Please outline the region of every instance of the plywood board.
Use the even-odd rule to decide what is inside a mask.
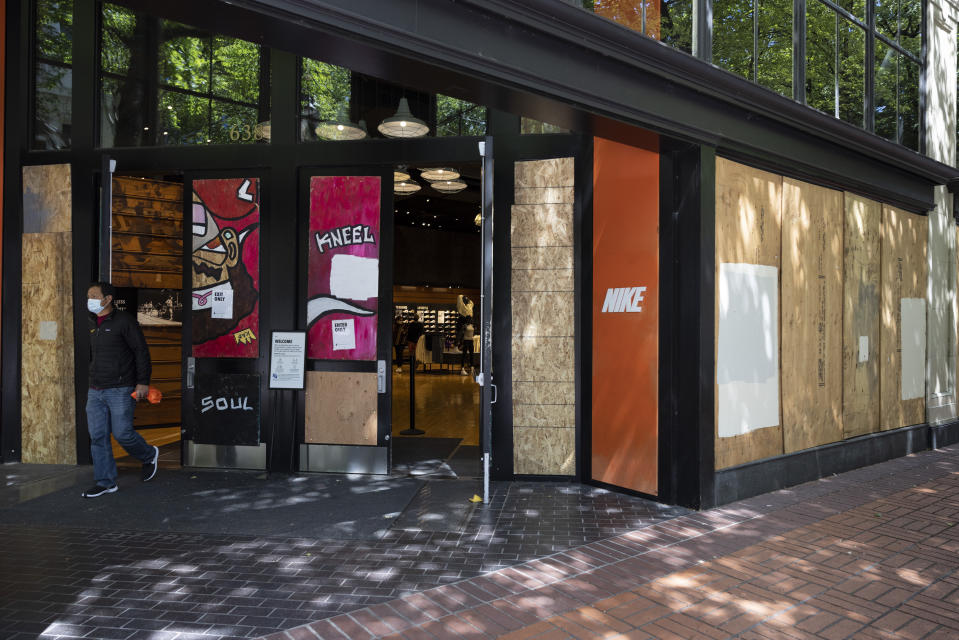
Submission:
[[[575,274],[573,269],[528,270],[518,269],[512,271],[511,292],[516,293],[557,291],[568,292],[573,292],[575,288]]]
[[[74,375],[72,271],[69,267],[72,250],[72,193],[70,164],[23,167],[23,209],[21,318],[22,328],[21,359],[21,406],[22,462],[71,465],[76,462],[75,394],[50,391],[72,388]]]
[[[842,438],[842,398],[843,200],[842,192],[785,178],[783,182],[782,308],[782,419],[785,454],[837,441]]]
[[[516,205],[512,207],[511,224],[511,231],[512,247],[529,246],[573,246],[574,242],[573,233],[573,204],[544,204],[542,205]]]
[[[876,432],[879,428],[880,292],[881,204],[850,193],[845,193],[844,250],[843,371],[843,437],[848,438]]]
[[[570,204],[574,203],[575,195],[575,189],[571,186],[565,187],[559,186],[557,187],[544,187],[516,188],[514,198],[514,204],[518,205],[537,204]]]
[[[575,471],[575,428],[556,428],[514,427],[513,439],[514,473],[524,475],[573,475]]]
[[[906,361],[925,360],[924,344],[917,345],[913,336],[903,334],[903,299],[925,300],[928,270],[926,261],[928,218],[884,205],[881,233],[881,301],[880,430],[886,430],[922,423],[925,419],[925,396],[903,400],[903,347],[924,349],[921,354],[912,353],[907,356]],[[915,309],[916,302],[906,304]],[[916,320],[909,313],[907,320]]]
[[[177,289],[182,287],[182,272],[166,272],[141,270],[135,271],[114,269],[112,281],[116,286],[127,287],[162,289]]]
[[[536,293],[512,292],[513,303],[511,309],[513,336],[574,336],[574,319],[575,300],[572,292],[542,292]]]
[[[722,158],[716,158],[716,271],[718,276],[722,263],[780,267],[781,235],[782,177],[745,166]],[[716,417],[715,468],[720,469],[783,453],[783,438],[781,425],[757,429],[741,435],[719,438],[718,421],[722,391],[717,381],[714,411]],[[718,359],[720,280],[716,277],[716,351],[717,372],[723,365]],[[779,405],[778,393],[773,400]]]
[[[574,158],[567,157],[541,160],[523,161],[514,163],[514,189],[533,188],[569,187],[574,186]]]
[[[171,220],[166,218],[148,216],[132,215],[128,213],[113,211],[113,233],[136,234],[168,238],[182,238],[182,219]]]
[[[125,196],[114,194],[112,200],[112,209],[115,214],[133,215],[139,217],[147,217],[162,218],[172,220],[182,220],[184,215],[182,202],[178,200],[174,201],[164,201]]]
[[[113,181],[113,191],[116,195],[172,202],[181,202],[183,189],[180,183],[159,180],[147,178],[115,177]]]
[[[182,228],[183,213],[182,206],[183,186],[177,183],[138,178],[117,177],[113,179],[112,246],[112,281],[116,286],[146,288],[181,288],[183,255]]]
[[[574,161],[572,157],[514,163],[515,206],[511,209],[511,275],[515,286],[511,295],[514,445],[514,472],[524,474],[572,474],[576,469],[566,461],[575,459],[575,439],[565,432],[575,433],[575,400],[571,397],[568,403],[551,403],[543,388],[552,385],[566,386],[574,379],[572,298],[573,262],[573,207]],[[517,392],[517,387],[526,384],[539,385],[537,392],[528,386],[527,393]]]
[[[306,375],[306,396],[305,439],[306,443],[353,445],[377,445],[377,382],[375,373],[329,372],[308,371]]]
[[[72,228],[72,195],[71,170],[69,164],[23,166],[23,233],[69,233]]]
[[[72,273],[69,268],[63,268],[63,261],[71,255],[72,242],[69,233],[34,233],[23,235],[23,273],[21,318],[22,326],[21,365],[21,403],[22,461],[26,463],[59,464],[74,464],[76,460],[75,394],[50,391],[73,388],[74,379]]]

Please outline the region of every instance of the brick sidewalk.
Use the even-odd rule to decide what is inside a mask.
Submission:
[[[899,459],[797,487],[672,520],[520,565],[268,636],[268,640],[332,639],[505,638],[513,639],[611,638],[714,639],[736,637],[751,640],[825,638],[959,638],[959,446]]]

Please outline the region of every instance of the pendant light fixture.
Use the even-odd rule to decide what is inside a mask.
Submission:
[[[399,195],[410,195],[417,192],[421,189],[420,185],[414,181],[410,180],[404,180],[406,181],[394,182],[394,194]]]
[[[425,122],[417,118],[411,113],[407,99],[404,97],[400,99],[397,111],[394,115],[383,120],[377,127],[379,132],[385,136],[391,138],[412,138],[425,136],[430,131]]]
[[[430,186],[434,189],[442,193],[451,194],[457,193],[465,189],[467,186],[464,181],[458,179],[456,180],[448,180],[432,182]]]
[[[430,182],[455,180],[460,177],[460,173],[452,168],[425,168],[420,170],[423,178]]]
[[[399,169],[393,171],[394,183],[399,182],[404,182],[410,180],[410,175],[406,171]]]
[[[315,129],[316,135],[322,139],[327,140],[339,141],[348,140],[358,140],[367,137],[367,133],[363,122],[357,124],[350,121],[346,109],[346,105],[340,105],[335,119],[320,123]]]

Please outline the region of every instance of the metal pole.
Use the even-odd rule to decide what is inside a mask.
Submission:
[[[403,435],[424,435],[425,431],[415,428],[415,373],[416,367],[415,350],[415,346],[412,346],[410,356],[410,413],[409,428],[400,432]]]

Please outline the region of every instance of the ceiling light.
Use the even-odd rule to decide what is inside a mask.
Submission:
[[[386,137],[395,138],[411,138],[424,136],[429,133],[429,129],[425,122],[417,118],[411,113],[407,99],[404,97],[400,99],[396,113],[392,116],[385,119],[378,125],[378,131]]]
[[[482,213],[477,213],[474,219],[474,222],[476,226],[481,226],[482,220]]]
[[[452,168],[430,168],[426,169],[421,169],[421,176],[428,181],[454,180],[460,177],[460,173]]]
[[[450,194],[457,193],[463,190],[467,187],[466,183],[461,180],[450,180],[446,181],[441,181],[433,182],[429,185],[434,189],[441,192]]]
[[[358,140],[367,137],[367,133],[363,122],[357,124],[350,121],[344,104],[340,106],[335,119],[320,123],[315,129],[316,135],[322,139],[327,140],[341,141],[346,140]]]
[[[393,177],[394,175],[394,182],[404,182],[410,180],[410,176],[407,172],[400,170],[394,170]]]
[[[400,195],[409,195],[418,192],[421,188],[421,186],[413,180],[406,181],[394,182],[394,193]]]

